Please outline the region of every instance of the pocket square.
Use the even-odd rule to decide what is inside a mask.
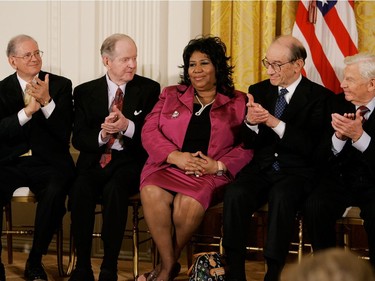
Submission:
[[[143,110],[138,110],[140,111],[135,110],[134,113],[135,116],[139,115],[142,111]]]

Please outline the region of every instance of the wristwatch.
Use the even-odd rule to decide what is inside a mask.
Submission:
[[[41,107],[43,107],[47,105],[51,102],[52,98],[50,97],[51,98],[47,101],[44,101],[44,99],[42,104],[41,102]]]
[[[218,169],[216,173],[217,176],[222,176],[224,174],[224,170],[223,163],[221,161],[217,161]]]

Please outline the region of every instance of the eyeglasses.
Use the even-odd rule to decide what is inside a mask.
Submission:
[[[20,58],[24,60],[25,61],[30,61],[33,56],[38,59],[40,59],[43,55],[43,51],[39,50],[36,51],[32,53],[31,52],[27,53],[22,56],[14,56],[12,57],[19,58]]]
[[[262,61],[263,66],[267,69],[271,66],[272,69],[276,72],[280,72],[281,70],[281,66],[285,65],[286,64],[294,62],[296,60],[292,60],[284,63],[278,64],[280,63],[272,63],[268,62],[266,58],[265,57]]]

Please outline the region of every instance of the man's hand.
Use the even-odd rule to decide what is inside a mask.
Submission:
[[[258,103],[254,103],[254,98],[251,94],[247,94],[248,99],[248,103],[246,105],[248,109],[247,108],[247,113],[246,118],[247,122],[252,125],[257,125],[261,123],[266,123],[269,116],[269,112],[265,109]]]
[[[113,107],[113,111],[105,118],[104,123],[101,124],[102,132],[102,139],[106,139],[107,138],[109,134],[113,134],[117,133],[121,131],[126,131],[127,128],[129,124],[129,121],[115,105]]]
[[[254,98],[251,94],[247,94],[249,100],[247,104],[248,111],[247,112],[246,118],[247,122],[251,125],[257,125],[262,123],[269,127],[273,128],[277,126],[279,123],[281,121],[269,113],[269,111],[263,108],[261,104],[257,103],[254,102]]]
[[[24,109],[26,116],[29,118],[36,112],[41,108],[40,102],[39,104],[34,97],[31,97],[29,102],[27,106]]]
[[[361,137],[363,133],[362,122],[363,117],[360,115],[360,111],[357,111],[354,116],[354,113],[346,113],[343,115],[337,114],[339,113],[334,113],[331,115],[332,119],[331,123],[333,128],[334,128],[336,137],[341,140],[347,140],[349,137],[354,143]]]
[[[36,101],[42,106],[44,106],[48,104],[51,98],[49,94],[49,74],[46,74],[45,79],[45,81],[43,81],[37,77],[32,81],[26,85],[26,93],[30,95],[35,98]]]

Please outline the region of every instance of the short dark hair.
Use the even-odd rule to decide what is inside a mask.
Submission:
[[[180,84],[190,86],[191,82],[188,73],[189,65],[189,61],[192,54],[196,51],[202,52],[208,56],[214,66],[216,75],[216,85],[217,91],[226,95],[231,96],[233,95],[234,88],[232,76],[234,66],[229,65],[230,57],[226,55],[226,46],[219,37],[209,36],[203,36],[198,38],[190,40],[188,44],[184,49],[183,54],[183,62],[184,64],[179,67],[183,68],[183,74],[181,75],[181,79]]]

